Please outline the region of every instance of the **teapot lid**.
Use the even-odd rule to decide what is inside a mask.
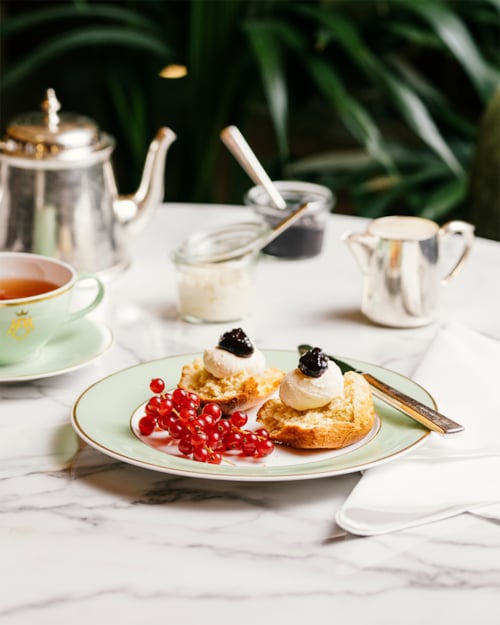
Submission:
[[[113,140],[109,136],[99,132],[99,128],[92,119],[73,113],[59,113],[61,106],[56,96],[54,89],[48,89],[41,105],[41,111],[21,114],[12,119],[6,133],[6,139],[1,145],[1,151],[10,155],[38,159],[73,160],[81,158],[113,145]]]

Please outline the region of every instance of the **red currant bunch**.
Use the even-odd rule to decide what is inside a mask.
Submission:
[[[149,436],[155,431],[163,431],[168,433],[170,444],[176,445],[180,453],[196,461],[214,464],[220,464],[224,455],[228,453],[257,458],[262,458],[273,452],[274,446],[266,429],[262,428],[252,431],[244,427],[249,419],[245,412],[234,411],[229,418],[223,418],[221,409],[218,404],[212,402],[202,405],[198,395],[177,387],[171,392],[165,392],[165,382],[160,378],[152,378],[149,387],[153,394],[145,405],[144,414],[138,422],[139,432],[144,436]]]

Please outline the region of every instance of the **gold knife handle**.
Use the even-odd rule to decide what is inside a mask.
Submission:
[[[367,373],[362,373],[373,389],[373,394],[432,430],[444,434],[456,433],[464,430],[463,426],[453,421],[435,410],[413,398],[390,386],[378,379]]]

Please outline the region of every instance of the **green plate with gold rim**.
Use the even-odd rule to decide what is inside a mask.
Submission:
[[[99,451],[111,457],[133,465],[157,471],[189,477],[238,481],[282,481],[311,479],[345,474],[363,470],[395,459],[411,451],[426,440],[429,431],[402,413],[375,398],[374,402],[378,418],[373,430],[358,443],[341,450],[297,450],[281,446],[266,458],[258,460],[231,456],[230,463],[210,465],[179,456],[162,450],[141,440],[134,430],[136,421],[141,413],[140,409],[150,396],[149,383],[153,377],[162,377],[169,388],[175,388],[183,365],[202,355],[197,353],[169,357],[140,364],[117,372],[92,385],[82,393],[73,406],[71,418],[73,427],[80,438]],[[355,367],[371,374],[429,406],[436,407],[434,400],[426,390],[408,378],[393,371],[369,363],[338,356]],[[298,359],[297,352],[281,350],[263,350],[268,366],[288,371],[296,367]],[[248,427],[252,428],[254,416],[250,411]]]

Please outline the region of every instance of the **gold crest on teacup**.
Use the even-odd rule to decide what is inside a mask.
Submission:
[[[21,341],[25,339],[34,329],[33,320],[28,311],[22,310],[16,313],[16,318],[11,321],[11,324],[7,334],[16,340]]]

